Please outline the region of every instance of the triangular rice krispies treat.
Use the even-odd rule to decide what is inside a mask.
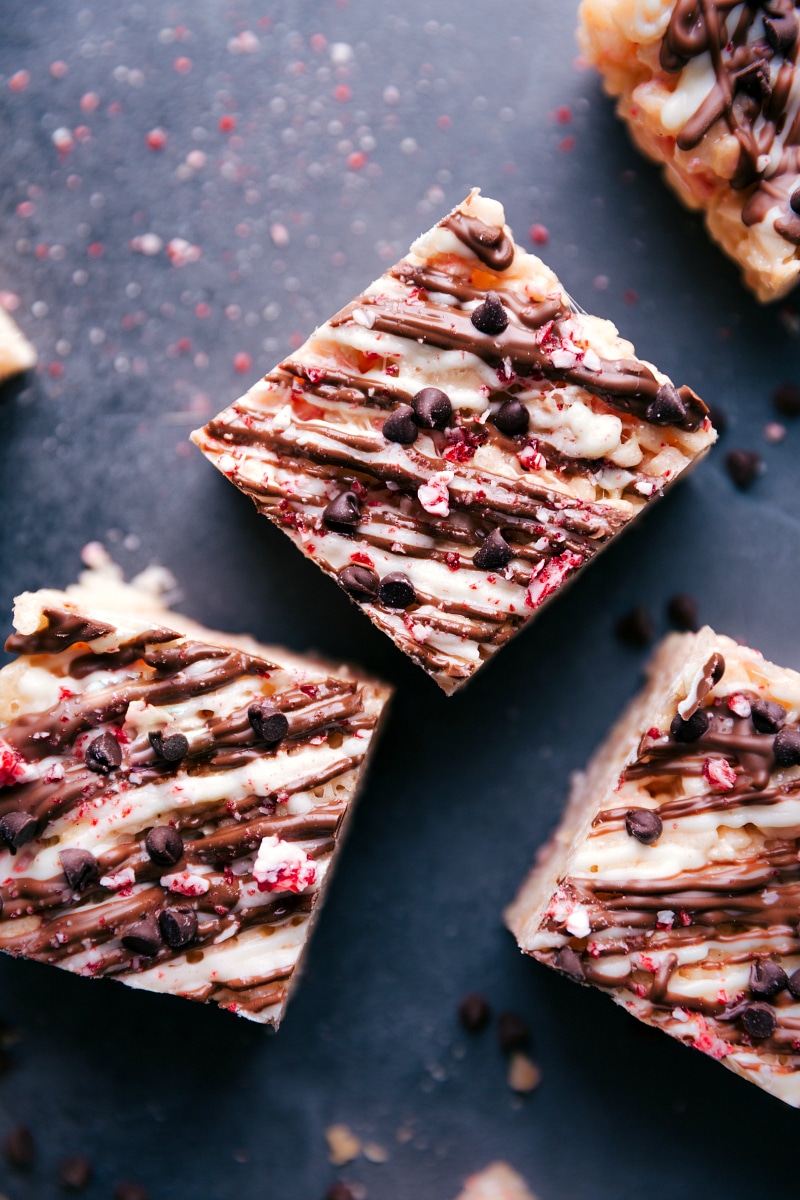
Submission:
[[[79,587],[26,594],[18,599],[9,649],[20,655],[0,675],[0,949],[91,977],[108,976],[139,988],[209,1001],[256,1021],[277,1026],[284,1012],[389,690],[348,670],[259,645],[250,638],[216,634],[169,610],[145,588],[126,584],[107,564],[85,574]]]
[[[800,674],[774,666],[757,653],[705,628],[697,634],[671,635],[661,644],[649,668],[649,683],[616,725],[584,774],[577,776],[565,818],[506,916],[522,950],[580,982],[598,986],[638,1018],[699,1049],[791,1105],[800,1106],[800,686]]]
[[[622,528],[705,452],[716,438],[703,405],[688,387],[676,388],[656,369],[638,359],[609,322],[577,312],[553,272],[514,243],[500,204],[473,192],[459,208],[414,243],[411,252],[239,400],[192,437],[213,463],[365,610],[366,614],[449,693],[465,681]]]

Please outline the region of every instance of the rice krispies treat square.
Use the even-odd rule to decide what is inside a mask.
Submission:
[[[797,73],[800,24],[794,0],[742,5],[718,0],[585,0],[580,7],[579,38],[585,57],[601,71],[607,93],[617,98],[617,111],[645,155],[663,165],[666,180],[689,207],[702,210],[710,234],[741,267],[747,284],[763,302],[780,298],[794,286],[800,272],[800,80]]]
[[[638,359],[610,322],[577,311],[552,270],[515,244],[500,204],[473,192],[456,210],[415,242],[410,252],[239,400],[192,436],[207,457],[316,563],[338,581],[373,621],[449,693],[469,678],[625,526],[704,454],[716,438],[702,401],[687,387],[676,388],[658,369]]]

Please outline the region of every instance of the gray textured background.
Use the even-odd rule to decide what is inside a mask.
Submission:
[[[634,603],[647,602],[660,617],[673,591],[696,591],[704,620],[800,668],[796,588],[800,509],[795,463],[799,430],[770,447],[763,436],[772,388],[798,369],[791,307],[757,308],[721,255],[630,147],[593,75],[575,67],[574,2],[393,0],[91,4],[62,0],[26,5],[0,3],[0,287],[20,297],[16,316],[41,352],[40,372],[0,401],[0,613],[20,589],[69,583],[88,539],[103,539],[129,573],[157,560],[177,573],[187,612],[216,626],[360,660],[400,689],[308,960],[307,972],[278,1038],[225,1014],[14,961],[0,963],[0,1013],[19,1033],[12,1070],[0,1080],[0,1134],[24,1119],[40,1142],[39,1163],[26,1177],[0,1165],[0,1189],[14,1200],[58,1195],[54,1167],[67,1151],[88,1152],[98,1172],[87,1197],[108,1197],[119,1179],[138,1178],[157,1200],[316,1200],[337,1175],[326,1161],[323,1128],[341,1120],[390,1151],[385,1165],[357,1162],[340,1173],[374,1200],[451,1200],[465,1174],[498,1156],[510,1159],[544,1200],[705,1200],[709,1195],[748,1200],[796,1188],[795,1146],[798,1116],[707,1060],[639,1027],[608,1002],[521,959],[499,915],[560,812],[570,771],[580,767],[638,681],[643,656],[614,642],[614,620]],[[522,243],[533,221],[549,228],[545,257],[585,307],[615,320],[641,353],[727,411],[731,425],[722,445],[761,448],[768,470],[746,496],[731,487],[718,450],[460,696],[449,701],[184,442],[190,427],[225,404],[396,257],[474,183],[501,199]],[[470,989],[531,1021],[544,1082],[530,1098],[514,1099],[492,1031],[472,1040],[457,1028],[456,1003]],[[186,238],[203,256],[182,269],[131,250],[132,237]],[[258,49],[237,56],[228,45],[243,29],[258,35]],[[82,126],[73,149],[59,155],[52,132]],[[169,133],[163,152],[148,150],[144,136],[157,125]],[[352,47],[347,63],[331,61],[331,43]],[[23,92],[7,86],[20,69],[31,75]],[[244,377],[232,365],[241,352],[254,360]],[[204,167],[184,166],[191,150],[205,152]],[[288,245],[274,245],[273,226],[287,230]]]

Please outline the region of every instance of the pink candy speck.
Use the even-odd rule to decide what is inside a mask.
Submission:
[[[531,242],[537,245],[545,245],[549,240],[549,230],[542,224],[535,223],[530,227],[529,234]]]
[[[236,354],[233,359],[233,365],[234,369],[237,373],[244,374],[250,371],[252,367],[252,358],[248,353],[241,351]]]
[[[157,127],[149,131],[146,137],[146,143],[149,148],[154,151],[161,151],[166,147],[168,139],[168,134],[162,127]]]
[[[27,88],[31,80],[31,76],[27,70],[20,70],[10,77],[8,81],[9,90],[13,92],[22,92]]]

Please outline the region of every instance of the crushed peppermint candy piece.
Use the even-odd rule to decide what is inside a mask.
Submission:
[[[426,483],[419,486],[417,494],[421,505],[429,514],[445,517],[449,515],[450,509],[449,503],[450,499],[448,486],[454,478],[454,471],[442,471],[433,475]]]
[[[0,744],[0,787],[10,786],[18,782],[26,773],[28,765],[19,753],[4,744]]]
[[[728,707],[732,713],[738,717],[744,719],[749,718],[752,710],[750,701],[747,696],[741,693],[734,693],[727,699]]]
[[[703,775],[710,785],[716,790],[729,790],[735,787],[737,779],[737,775],[735,771],[725,759],[714,757],[709,757],[703,763]]]
[[[206,877],[187,871],[162,876],[160,880],[161,886],[172,892],[187,896],[195,897],[208,893],[210,886],[210,882]]]
[[[537,563],[531,574],[525,601],[527,607],[535,609],[556,592],[570,572],[580,566],[582,561],[579,555],[568,550],[555,558],[548,560],[544,559]]]
[[[134,870],[129,867],[112,874],[106,875],[100,878],[99,882],[101,886],[111,890],[118,890],[132,886],[136,881]]]
[[[253,874],[260,891],[286,891],[299,893],[314,885],[317,875],[316,864],[299,844],[279,839],[276,835],[262,838],[253,868]]]

